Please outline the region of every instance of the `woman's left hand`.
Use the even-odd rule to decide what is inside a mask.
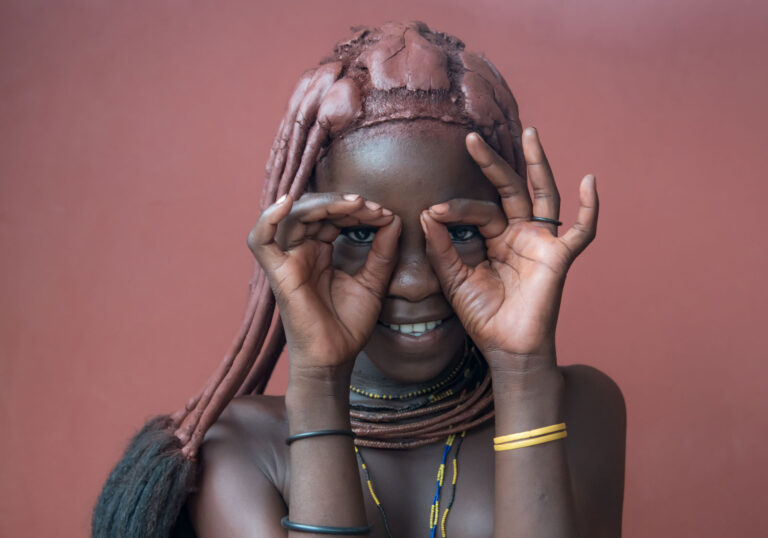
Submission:
[[[521,373],[555,365],[555,330],[565,277],[572,262],[595,236],[598,212],[598,200],[594,176],[586,175],[579,186],[580,204],[575,224],[562,236],[558,237],[556,224],[532,220],[533,216],[559,220],[559,196],[552,173],[535,129],[529,127],[523,134],[523,147],[528,176],[533,192],[533,202],[523,178],[474,132],[466,137],[467,150],[499,192],[501,204],[477,200],[457,199],[432,206],[420,215],[427,241],[427,252],[444,292],[468,333],[493,368],[510,369]],[[476,226],[485,239],[488,260],[474,267],[463,262],[453,245],[446,224],[462,224]]]

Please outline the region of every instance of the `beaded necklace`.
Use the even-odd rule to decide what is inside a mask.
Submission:
[[[446,440],[440,464],[437,471],[435,495],[430,506],[429,526],[430,538],[436,538],[438,524],[439,522],[442,538],[447,538],[446,524],[449,513],[453,505],[455,498],[458,473],[458,457],[461,445],[466,435],[466,430],[459,435],[450,434]],[[368,467],[359,448],[355,445],[355,452],[365,477],[369,492],[382,518],[387,538],[393,538],[385,511],[375,491]],[[451,497],[440,519],[440,500],[445,477],[446,463],[455,441],[455,448],[452,463]]]
[[[365,389],[350,390],[350,416],[352,428],[356,435],[355,444],[361,447],[400,449],[409,449],[437,442],[449,435],[468,430],[489,420],[494,416],[491,377],[487,363],[471,342],[459,365],[430,385],[435,392],[412,396],[407,400],[400,400],[406,395],[374,393]],[[420,390],[406,394],[414,394]]]
[[[439,526],[443,538],[447,538],[446,527],[448,515],[454,503],[457,483],[459,450],[468,430],[491,419],[494,415],[491,377],[486,361],[471,342],[467,339],[464,355],[458,365],[425,388],[407,392],[390,394],[370,391],[358,386],[350,385],[350,418],[355,437],[355,451],[370,494],[381,516],[387,537],[392,538],[386,513],[375,491],[370,471],[361,451],[364,447],[395,449],[408,449],[431,444],[446,438],[435,481],[435,493],[430,506],[429,523],[430,538],[436,538]],[[440,505],[447,464],[453,450],[451,495],[440,518]]]
[[[351,392],[376,400],[413,400],[426,395],[429,402],[439,401],[440,397],[435,395],[437,391],[456,381],[460,373],[465,368],[470,357],[470,351],[468,347],[465,351],[461,361],[446,375],[429,386],[420,389],[398,394],[389,394],[378,392],[372,392],[360,387],[351,384],[349,388]],[[452,389],[448,395],[452,394],[455,389]]]

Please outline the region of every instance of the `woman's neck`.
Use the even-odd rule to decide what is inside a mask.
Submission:
[[[351,379],[351,385],[352,393],[368,397],[373,400],[378,400],[389,402],[401,401],[406,404],[416,396],[434,396],[457,381],[460,377],[466,375],[463,371],[467,362],[469,347],[465,346],[459,350],[441,373],[434,377],[426,380],[413,383],[407,383],[387,377],[376,366],[364,352],[360,353],[356,360]]]

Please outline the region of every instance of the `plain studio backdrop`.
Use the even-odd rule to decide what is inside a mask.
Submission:
[[[292,89],[303,70],[314,65],[352,25],[416,18],[463,39],[471,50],[483,52],[497,65],[518,98],[523,124],[538,126],[563,196],[563,219],[569,226],[576,212],[578,179],[595,172],[602,204],[597,241],[575,263],[568,278],[558,333],[559,363],[587,363],[606,371],[622,387],[629,411],[624,536],[758,537],[768,535],[765,507],[768,390],[766,342],[768,254],[765,211],[768,125],[766,51],[767,4],[755,1],[489,1],[369,2],[137,1],[133,2],[4,0],[0,6],[0,266],[0,536],[86,536],[91,510],[103,482],[130,437],[150,415],[176,410],[198,389],[222,357],[240,322],[253,261],[244,240],[256,218],[266,155]],[[286,385],[286,364],[280,366],[268,391],[279,394]]]

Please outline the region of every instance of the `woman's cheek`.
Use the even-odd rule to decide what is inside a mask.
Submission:
[[[370,249],[370,245],[358,245],[352,244],[345,236],[339,236],[333,244],[333,266],[341,270],[350,275],[355,273],[363,267]]]

